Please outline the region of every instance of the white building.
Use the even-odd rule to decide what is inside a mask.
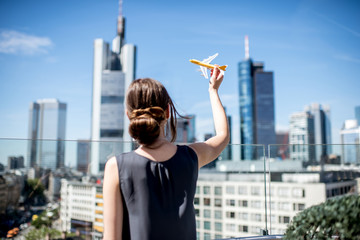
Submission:
[[[266,202],[265,198],[264,173],[228,173],[215,171],[213,172],[200,172],[196,192],[194,204],[195,206],[197,229],[197,236],[199,240],[252,236],[261,235],[261,231],[266,229],[266,224],[270,234],[282,234],[285,232],[287,225],[297,213],[309,207],[323,202],[328,198],[338,195],[342,195],[352,191],[356,191],[356,180],[328,183],[324,183],[320,181],[321,175],[319,172],[291,173],[272,173],[273,180],[270,187],[267,182]],[[267,219],[265,216],[265,206],[267,209]],[[335,173],[331,172],[330,175]]]
[[[341,141],[342,147],[342,163],[360,163],[360,127],[358,124],[357,120],[353,119],[354,120],[346,120],[342,129],[340,132]]]
[[[103,207],[102,184],[98,184],[86,182],[69,181],[65,179],[61,179],[61,196],[60,209],[61,227],[62,231],[73,232],[80,231],[81,234],[88,235],[92,235],[94,239],[102,239],[103,227]]]
[[[292,160],[311,161],[315,160],[315,150],[314,146],[310,146],[307,144],[314,144],[314,118],[310,113],[306,112],[299,112],[297,113],[293,113],[290,117],[289,141],[290,147],[290,157]]]
[[[61,140],[65,140],[66,122],[66,111],[67,107],[66,103],[63,103],[56,99],[42,99],[30,104],[29,117],[29,126],[28,139],[30,139],[28,146],[28,160],[27,167],[37,167],[46,168],[54,170],[57,168],[64,166],[64,161],[65,143]]]
[[[112,48],[110,49],[109,44],[102,39],[95,39],[94,44],[94,57],[92,107],[91,141],[110,141],[115,142],[124,141],[124,144],[109,144],[93,142],[91,148],[91,174],[97,174],[103,170],[107,159],[114,149],[121,148],[117,151],[131,151],[131,138],[128,132],[128,127],[129,121],[125,114],[124,105],[125,92],[130,84],[135,78],[135,65],[136,47],[131,44],[125,44],[125,19],[119,14],[118,21],[117,35],[112,42]],[[122,7],[120,4],[120,13]]]

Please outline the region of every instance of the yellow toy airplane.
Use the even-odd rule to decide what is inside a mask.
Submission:
[[[207,69],[213,69],[215,66],[209,63],[218,56],[218,53],[217,53],[212,56],[208,57],[208,58],[201,61],[194,59],[190,59],[189,61],[200,66],[200,71],[201,71],[203,76],[207,79],[208,79],[208,74]],[[226,67],[229,65],[224,65],[219,67],[222,71],[226,71]]]

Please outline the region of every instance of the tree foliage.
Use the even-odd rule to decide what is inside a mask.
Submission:
[[[323,203],[306,209],[295,216],[287,228],[284,239],[330,239],[356,239],[360,240],[360,196],[356,195],[349,195],[347,196],[338,197],[330,199]]]
[[[61,236],[61,232],[55,229],[47,228],[49,227],[42,226],[42,227],[38,229],[34,229],[29,232],[25,237],[26,240],[39,240],[46,239],[46,235],[50,235],[50,239],[59,237]]]
[[[45,203],[45,196],[44,194],[45,188],[41,182],[40,179],[28,179],[25,183],[24,190],[23,194],[25,198],[25,204],[33,205],[37,203]]]

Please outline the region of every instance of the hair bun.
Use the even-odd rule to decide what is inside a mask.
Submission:
[[[166,119],[165,112],[161,107],[154,106],[156,107],[150,107],[143,109],[137,109],[132,111],[129,117],[130,118],[129,131],[130,135],[135,139],[141,144],[150,144],[159,136],[160,132],[160,124]]]

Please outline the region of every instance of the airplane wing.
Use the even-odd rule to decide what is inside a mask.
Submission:
[[[214,59],[218,56],[218,53],[217,53],[201,61],[204,63],[208,64]],[[201,70],[203,76],[207,79],[208,79],[208,69],[205,67],[200,66],[200,70]]]
[[[214,59],[218,56],[218,53],[217,53],[201,61],[208,64]]]
[[[200,66],[200,70],[201,70],[203,76],[207,79],[208,79],[208,69],[204,67]]]

